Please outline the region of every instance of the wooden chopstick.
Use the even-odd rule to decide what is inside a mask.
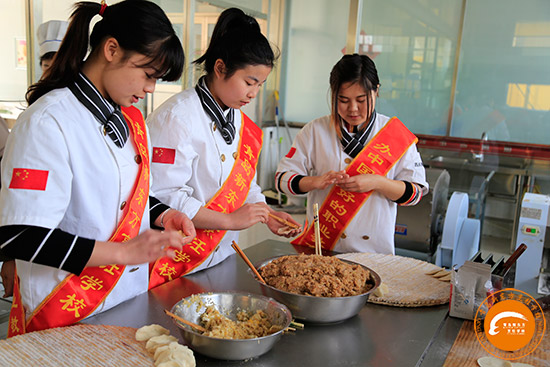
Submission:
[[[232,241],[232,246],[233,248],[237,253],[247,264],[254,273],[259,280],[263,283],[266,284],[265,280],[262,277],[254,266],[242,250],[237,244],[235,241]]]
[[[314,214],[315,244],[315,254],[318,255],[322,255],[321,244],[320,234],[319,219],[319,211],[318,202],[313,205]]]
[[[269,217],[270,217],[278,221],[279,222],[288,226],[295,229],[299,229],[301,227],[297,225],[273,214],[271,213],[269,213]]]
[[[203,333],[207,331],[205,328],[199,325],[192,322],[186,320],[177,315],[174,314],[167,310],[165,310],[165,313],[169,316],[180,322],[192,327],[193,328]]]

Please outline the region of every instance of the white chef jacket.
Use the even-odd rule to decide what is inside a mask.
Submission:
[[[103,126],[76,98],[68,88],[51,91],[39,99],[20,115],[9,137],[2,161],[2,187],[0,195],[0,225],[14,225],[19,224],[55,228],[83,237],[103,241],[110,239],[122,216],[121,204],[129,198],[138,173],[139,166],[134,159],[137,153],[130,138],[122,149],[118,148],[109,136],[103,134]],[[53,289],[60,282],[70,274],[66,271],[24,261],[17,260],[17,272],[20,279],[21,296],[28,316]],[[148,290],[148,263],[137,266],[128,266],[112,291],[93,314],[103,311]],[[8,189],[14,168],[24,168],[48,171],[46,190]],[[141,223],[140,233],[150,227],[148,202]]]
[[[227,145],[214,121],[206,114],[194,87],[174,95],[153,112],[147,120],[153,147],[175,149],[175,164],[152,163],[151,172],[154,177],[153,189],[158,199],[164,203],[184,213],[190,218],[194,218],[200,208],[204,206],[216,194],[228,177],[235,162],[234,155],[238,149],[240,139],[241,117],[240,111],[235,111],[234,118],[235,129],[239,133],[231,144]],[[212,266],[222,261],[235,252],[231,247],[232,240],[238,242],[238,231],[227,231],[216,250],[203,262],[191,272],[195,272]],[[254,176],[246,201],[248,203],[265,202],[265,198]]]
[[[290,157],[283,157],[279,163],[277,172],[290,172],[282,176],[281,187],[286,194],[293,195],[288,189],[288,180],[293,173],[305,176],[315,176],[322,175],[331,170],[336,171],[344,170],[352,159],[343,149],[334,127],[331,123],[330,116],[325,116],[314,120],[304,126],[295,138],[292,148],[296,149],[294,154]],[[373,192],[346,228],[342,237],[335,244],[334,251],[343,252],[371,252],[389,254],[394,254],[394,238],[397,204],[377,192]],[[428,192],[428,184],[425,179],[425,172],[420,155],[416,149],[416,145],[412,145],[395,165],[391,169],[386,176],[391,179],[413,182],[423,186],[423,195]],[[309,224],[313,223],[313,204],[317,203],[321,206],[333,186],[329,187],[323,190],[312,190],[307,195],[307,218]],[[390,119],[386,116],[377,113],[373,128],[369,135],[367,143],[378,133]]]

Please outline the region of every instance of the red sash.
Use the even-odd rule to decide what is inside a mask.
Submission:
[[[359,174],[376,174],[385,176],[399,160],[411,145],[418,140],[403,124],[399,119],[393,116],[386,124],[371,140],[346,168],[346,172],[351,176]],[[357,213],[370,196],[373,191],[361,193],[346,191],[335,185],[325,199],[319,210],[319,222],[321,242],[323,248],[331,251],[346,228]],[[315,243],[314,223],[311,223],[307,230],[290,243],[294,244],[314,247]]]
[[[262,130],[241,111],[242,121],[239,146],[233,168],[223,185],[204,207],[208,209],[224,213],[230,213],[242,206],[246,199],[252,182],[254,178],[257,164],[262,145]],[[157,260],[152,268],[149,285],[150,289],[186,274],[204,262],[217,247],[227,231],[223,230],[213,230],[197,229],[195,239],[180,251],[176,251],[176,255],[174,260],[168,257],[164,257]]]
[[[85,268],[80,276],[72,274],[68,276],[44,299],[25,323],[25,311],[21,302],[21,296],[17,276],[15,276],[14,293],[8,332],[9,337],[29,332],[74,324],[88,316],[100,305],[116,285],[122,274],[125,267],[121,265],[108,265],[110,266],[91,267]],[[141,159],[138,177],[122,218],[109,241],[118,242],[124,242],[138,235],[143,214],[147,203],[149,190],[149,157],[145,123],[141,114],[135,107],[123,108],[123,113],[131,128],[134,145]]]

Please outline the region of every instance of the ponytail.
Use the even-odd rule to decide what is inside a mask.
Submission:
[[[215,26],[210,43],[205,53],[199,58],[192,63],[197,64],[204,64],[204,69],[208,75],[213,72],[216,60],[220,59],[224,62],[226,69],[225,77],[228,78],[238,70],[250,65],[262,65],[273,67],[276,58],[268,40],[261,32],[259,25],[255,19],[247,15],[241,10],[237,8],[229,8],[221,13]]]
[[[26,98],[29,105],[51,90],[66,87],[75,81],[82,67],[89,45],[91,54],[99,47],[106,38],[114,37],[125,51],[134,52],[145,55],[151,60],[141,67],[154,66],[158,71],[154,77],[169,81],[178,80],[181,76],[184,64],[184,53],[180,42],[167,16],[159,6],[149,1],[143,0],[126,0],[113,5],[104,7],[97,3],[85,1],[75,4],[74,10],[70,18],[70,23],[65,36],[54,58],[52,65],[38,82],[30,86],[26,94]],[[102,19],[96,23],[90,36],[88,37],[90,23],[93,17],[101,13]]]

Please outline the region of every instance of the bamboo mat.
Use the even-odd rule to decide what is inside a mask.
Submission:
[[[397,307],[412,307],[433,306],[449,303],[450,287],[450,282],[441,281],[426,274],[443,269],[433,264],[423,261],[411,258],[394,255],[370,253],[345,253],[336,256],[339,258],[355,262],[364,265],[371,269],[379,275],[383,284],[387,284],[388,290],[387,294],[378,297],[373,294],[369,295],[368,302]]]
[[[135,341],[136,328],[100,325],[75,325],[73,326],[51,329],[25,334],[0,341],[0,366],[5,367],[49,367],[68,366],[73,367],[88,366],[92,367],[137,366],[153,366],[153,358],[147,353],[144,342]]]
[[[475,334],[473,321],[464,321],[463,325],[445,361],[443,367],[479,367],[477,362],[478,358],[491,356],[479,343]],[[522,358],[510,362],[517,362],[529,364],[537,367],[550,366],[550,334],[548,326],[548,322],[550,315],[550,311],[546,311],[544,315],[547,321],[547,326],[545,334],[539,346],[530,354]]]

